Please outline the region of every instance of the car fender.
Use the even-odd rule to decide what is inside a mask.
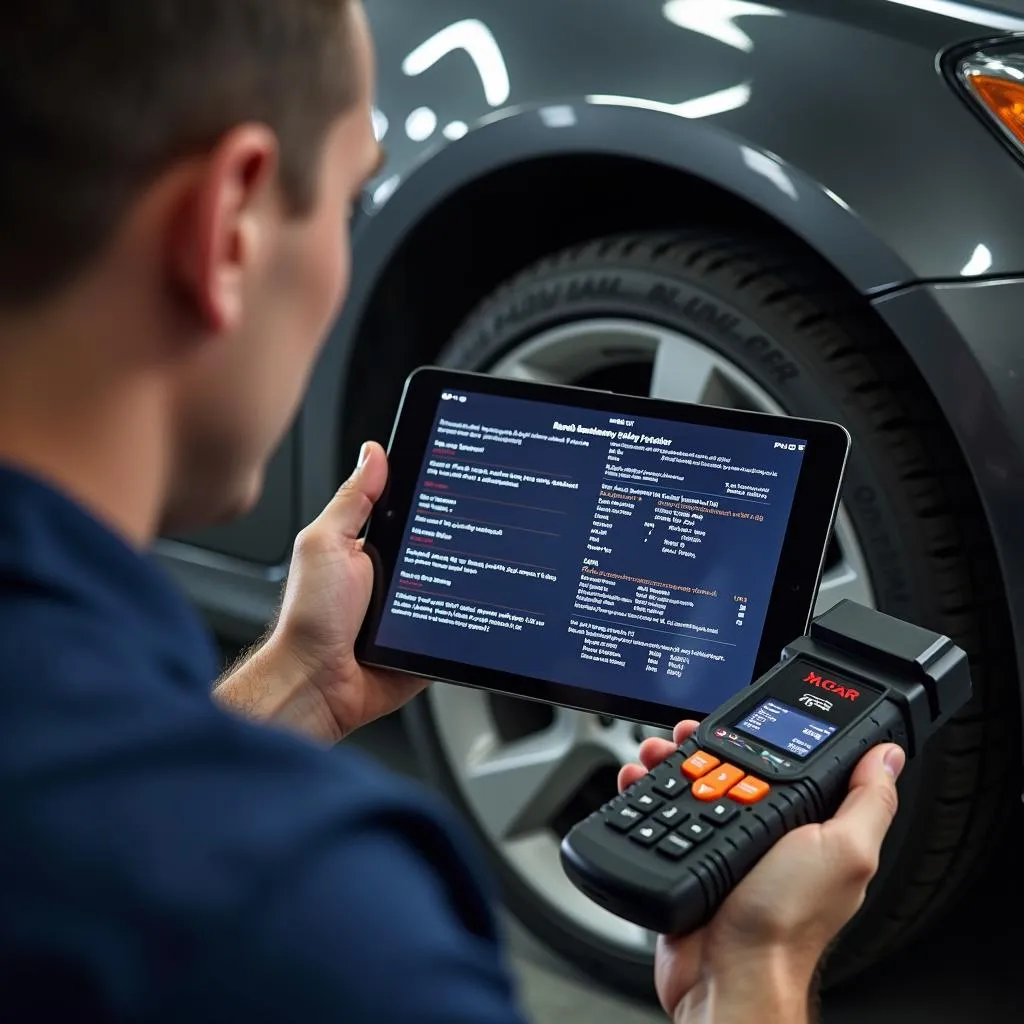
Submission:
[[[768,152],[696,118],[584,99],[505,111],[486,120],[461,139],[426,152],[404,175],[397,172],[377,185],[375,201],[371,196],[353,226],[353,273],[348,300],[317,365],[301,417],[300,428],[313,430],[316,424],[340,423],[348,361],[378,281],[416,224],[447,199],[486,176],[530,160],[578,154],[622,156],[659,165],[705,181],[761,210],[828,260],[849,283],[861,293],[884,292],[914,279],[911,268],[825,185]],[[303,517],[314,516],[337,484],[337,441],[302,445]]]

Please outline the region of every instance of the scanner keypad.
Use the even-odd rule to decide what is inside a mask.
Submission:
[[[628,835],[633,841],[645,846],[652,846],[664,837],[668,831],[667,828],[654,822],[649,821],[636,826]]]
[[[649,814],[655,811],[662,806],[665,802],[662,798],[649,791],[644,791],[630,795],[629,804],[644,814]]]
[[[677,801],[659,810],[655,817],[660,823],[668,825],[677,826],[681,824],[689,817],[691,812],[684,801]]]
[[[679,860],[712,835],[715,829],[725,827],[737,819],[743,808],[759,802],[769,793],[771,787],[762,780],[703,751],[697,751],[684,761],[680,755],[673,755],[642,781],[602,807],[602,815],[608,826],[622,833],[639,846],[653,849],[658,855],[673,861]]]
[[[670,799],[678,796],[686,790],[686,782],[677,771],[664,776],[661,780],[655,782],[653,786],[653,792]]]
[[[694,844],[682,836],[675,833],[670,833],[660,842],[656,848],[658,853],[672,860],[677,860],[681,858],[692,849]]]

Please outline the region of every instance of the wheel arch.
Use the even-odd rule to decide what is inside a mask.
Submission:
[[[373,206],[354,234],[356,269],[348,302],[324,353],[307,408],[317,407],[313,420],[320,423],[324,392],[340,381],[354,382],[369,373],[367,359],[386,346],[397,373],[436,353],[448,332],[492,286],[552,250],[609,233],[670,228],[696,206],[702,216],[724,226],[737,222],[788,237],[829,265],[857,294],[874,294],[913,280],[912,270],[831,191],[779,157],[697,119],[646,109],[581,102],[518,109],[482,123],[460,140],[433,149],[400,180],[389,180],[379,190],[387,199]],[[332,421],[340,425],[345,463],[364,423],[353,416],[359,404],[337,397]],[[329,467],[335,483],[337,465]]]

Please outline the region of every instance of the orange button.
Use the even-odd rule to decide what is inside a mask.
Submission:
[[[719,765],[721,761],[713,756],[702,751],[698,751],[685,761],[681,766],[683,774],[692,779],[698,779]]]
[[[735,786],[744,776],[744,772],[732,765],[725,764],[709,773],[693,783],[691,790],[692,794],[696,799],[704,801],[714,801],[723,797],[730,788]]]
[[[770,790],[770,785],[752,776],[748,776],[728,792],[728,796],[735,801],[742,804],[753,804],[764,798]]]

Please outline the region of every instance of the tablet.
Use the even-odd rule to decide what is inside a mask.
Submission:
[[[390,483],[370,518],[364,542],[375,564],[375,588],[355,653],[364,664],[665,727],[688,715],[703,716],[764,672],[809,624],[851,441],[839,424],[666,401],[425,367],[407,380],[389,447]]]

